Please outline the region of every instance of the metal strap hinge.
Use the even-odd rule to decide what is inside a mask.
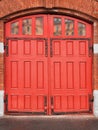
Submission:
[[[94,100],[94,96],[91,96],[89,100],[91,102],[95,101]]]
[[[6,94],[4,99],[5,107],[6,112],[8,112],[8,94]]]
[[[90,50],[93,52],[93,46],[90,46],[89,49]]]
[[[93,46],[91,45],[89,45],[89,56],[92,56],[93,52]]]
[[[4,103],[6,103],[7,105],[8,101],[8,95],[6,94],[4,99]]]
[[[4,48],[6,56],[8,56],[8,45],[4,45]]]
[[[93,108],[93,106],[94,96],[91,94],[89,94],[89,111],[92,112]]]
[[[48,42],[46,38],[45,43],[45,56],[48,57]]]

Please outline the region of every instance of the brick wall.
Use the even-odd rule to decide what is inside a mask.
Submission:
[[[96,20],[94,23],[94,32],[93,33],[94,43],[98,43],[98,22]]]
[[[0,3],[0,20],[1,18],[0,25],[0,42],[4,42],[4,22],[6,19],[10,19],[13,14],[15,18],[17,15],[17,14],[21,15],[26,13],[25,10],[28,10],[28,13],[34,13],[34,11],[37,12],[37,7],[45,7],[42,9],[49,8],[51,9],[55,7],[59,9],[60,10],[57,10],[63,13],[68,12],[66,11],[69,10],[68,14],[69,13],[74,16],[75,15],[79,17],[81,17],[85,18],[88,20],[94,21],[94,29],[93,38],[94,36],[93,42],[97,44],[98,44],[98,21],[97,23],[98,15],[98,2],[95,1],[97,0],[1,0]],[[98,55],[96,54],[95,54],[93,59],[94,61],[93,77],[94,81],[94,88],[97,89],[98,89]],[[0,89],[3,89],[4,85],[3,78],[3,64],[4,66],[3,59],[3,54],[0,53]],[[62,9],[61,8],[67,9],[65,10],[65,11]],[[43,11],[44,10],[39,10],[39,12]],[[86,18],[86,15],[88,17]],[[96,22],[95,20],[96,18]]]
[[[93,61],[93,83],[94,87],[93,85],[94,89],[97,89],[98,91],[98,54],[94,54]],[[96,20],[94,23],[94,30],[93,35],[94,41],[93,39],[94,43],[94,44],[98,44],[98,23]]]
[[[0,42],[3,42],[4,40],[4,25],[3,21],[0,21]]]
[[[98,91],[98,54],[95,54],[93,58],[93,62],[94,60],[93,65],[93,83],[94,87],[93,85],[94,89],[97,89]]]

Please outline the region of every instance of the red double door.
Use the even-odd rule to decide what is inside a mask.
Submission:
[[[90,33],[91,25],[83,22],[86,27],[84,28],[86,32],[84,36],[84,32],[79,34],[78,27],[78,23],[82,23],[82,21],[68,17],[62,16],[40,15],[35,16],[31,16],[19,19],[17,19],[20,23],[25,19],[32,19],[32,23],[31,25],[33,34],[29,35],[23,34],[22,36],[21,28],[21,23],[19,29],[20,33],[16,34],[11,34],[12,31],[6,31],[5,57],[5,95],[8,99],[5,103],[6,110],[9,112],[30,112],[33,114],[64,114],[70,112],[87,112],[91,111],[91,107],[90,98],[92,94],[92,62],[91,41],[91,37]],[[43,25],[42,27],[43,31],[42,31],[37,35],[35,27],[33,32],[33,27],[37,26],[36,23],[36,18],[42,18]],[[74,24],[73,33],[65,33],[67,26],[69,26],[69,30],[72,29],[70,23],[69,25],[65,24],[66,19],[69,20],[73,20]],[[10,22],[6,24],[6,29],[7,27],[11,30],[11,24],[14,22]],[[61,26],[59,23],[61,19]],[[56,22],[56,19],[60,19]]]

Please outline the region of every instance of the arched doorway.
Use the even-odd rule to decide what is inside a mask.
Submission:
[[[8,98],[6,107],[8,112],[29,112],[37,114],[61,114],[73,112],[87,112],[91,111],[91,107],[90,98],[92,95],[92,35],[92,30],[90,24],[75,18],[70,17],[66,16],[56,15],[31,15],[33,16],[28,16],[16,19],[10,22],[6,23],[5,27],[6,29],[6,35],[5,39],[6,41],[5,50],[6,48],[5,57],[5,84],[6,88],[5,89],[6,97]]]

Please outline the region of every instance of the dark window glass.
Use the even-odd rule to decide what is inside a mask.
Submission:
[[[81,23],[78,23],[78,35],[83,36],[87,35],[86,34],[86,28],[85,24]]]
[[[11,34],[18,34],[19,32],[19,22],[15,22],[11,24]]]
[[[41,17],[37,17],[36,20],[36,26],[35,24],[36,28],[36,35],[43,35],[44,28],[43,30],[44,27],[43,24],[43,18]]]
[[[24,21],[23,19],[22,26],[22,34],[27,35],[25,34],[30,35],[32,34],[32,19],[25,19]]]
[[[61,21],[62,23],[61,18],[54,18],[54,22],[53,20],[54,24],[54,35],[57,36],[62,34],[61,25]]]
[[[74,21],[73,20],[65,19],[65,35],[69,36],[73,36],[74,34]]]

